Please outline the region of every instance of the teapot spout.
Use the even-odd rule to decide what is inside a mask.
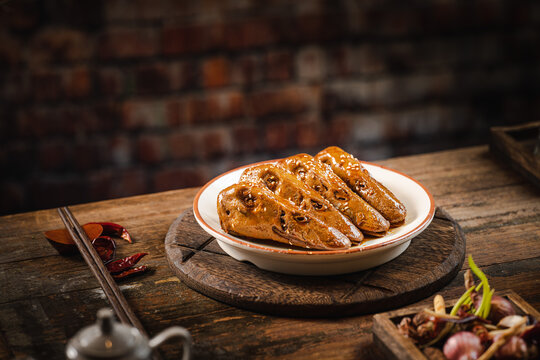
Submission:
[[[191,358],[192,338],[188,330],[182,327],[176,326],[167,329],[161,332],[154,337],[149,341],[149,346],[153,349],[159,347],[163,343],[169,339],[174,337],[178,337],[182,339],[183,347],[183,353],[182,360],[188,360]]]

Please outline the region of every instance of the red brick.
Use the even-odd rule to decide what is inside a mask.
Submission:
[[[116,68],[99,68],[97,75],[97,83],[99,94],[100,96],[113,97],[119,96],[125,93],[125,81],[123,73],[120,69]]]
[[[58,132],[55,134],[55,129],[59,128],[58,123],[61,123],[63,120],[61,116],[58,116],[58,112],[54,110],[38,108],[30,108],[18,112],[16,120],[16,135],[23,137],[30,137],[39,138],[48,135],[58,135]],[[60,130],[68,132],[72,129],[72,124],[68,123],[66,128]]]
[[[33,136],[34,130],[32,126],[33,119],[34,115],[33,111],[27,109],[25,110],[21,110],[16,113],[15,118],[15,122],[13,131],[15,136],[19,138],[25,138]]]
[[[173,127],[178,126],[182,124],[188,124],[192,122],[192,107],[189,99],[174,99],[176,100],[171,100],[166,103],[166,112],[167,122],[168,126]]]
[[[109,192],[109,197],[113,198],[137,195],[146,193],[149,191],[148,178],[146,171],[143,169],[124,169],[122,170],[118,170],[114,172],[114,176]]]
[[[302,119],[297,122],[295,127],[296,141],[297,145],[300,149],[305,148],[311,148],[319,146],[321,142],[320,137],[321,139],[322,129],[321,124],[315,119]]]
[[[137,149],[138,157],[139,161],[148,164],[155,164],[161,162],[165,158],[166,154],[166,148],[163,136],[152,134],[143,134],[138,138],[137,143]]]
[[[201,140],[201,145],[202,155],[204,159],[212,159],[221,158],[228,153],[229,143],[229,132],[225,129],[217,129],[208,131],[202,135]]]
[[[216,94],[212,94],[202,98],[195,98],[190,100],[191,113],[194,123],[200,123],[217,122],[240,117],[244,115],[244,96],[239,92],[231,91]]]
[[[156,172],[153,178],[153,186],[152,190],[157,192],[188,187],[201,186],[207,181],[206,171],[199,167],[175,167],[171,168],[165,168]]]
[[[111,165],[116,168],[126,168],[132,163],[133,159],[133,154],[132,145],[130,139],[126,136],[113,136],[109,141],[106,153],[105,158],[107,158]]]
[[[93,43],[84,33],[70,28],[55,27],[53,28],[46,28],[37,33],[31,42],[28,62],[35,66],[60,62],[70,62],[83,61],[89,59],[93,52]]]
[[[141,94],[149,94],[164,93],[170,91],[171,87],[171,83],[169,71],[169,67],[167,65],[159,63],[155,63],[153,64],[144,65],[136,67],[133,71],[136,93]]]
[[[265,138],[266,150],[271,151],[278,151],[283,150],[290,146],[291,146],[291,136],[294,132],[294,125],[286,122],[279,122],[275,123],[270,123],[265,126]]]
[[[96,118],[92,110],[82,106],[69,106],[52,109],[48,112],[48,122],[47,131],[49,135],[65,134],[70,136],[79,135],[82,133],[88,134],[96,129]]]
[[[233,151],[236,153],[248,154],[256,152],[260,150],[262,143],[261,139],[262,135],[257,126],[253,125],[240,125],[233,129],[232,134],[233,147]]]
[[[117,30],[111,30],[101,36],[98,41],[99,46],[98,51],[100,58],[105,59],[119,59],[145,57],[157,54],[158,48],[158,40],[155,31],[148,29],[139,29],[133,30],[129,29]]]
[[[101,161],[100,157],[100,152],[96,143],[94,142],[88,142],[76,144],[72,150],[72,167],[79,171],[87,171],[92,170],[96,168],[100,165]]]
[[[162,18],[175,20],[180,19],[191,19],[197,16],[205,16],[208,11],[216,12],[222,11],[222,6],[223,2],[219,1],[210,3],[192,2],[185,1],[167,0],[159,0],[163,2],[163,11]]]
[[[100,169],[91,172],[86,176],[87,180],[88,196],[90,201],[95,201],[107,199],[111,198],[111,192],[112,184],[115,180],[115,176],[112,169]]]
[[[200,67],[198,62],[192,61],[183,61],[181,62],[174,62],[169,65],[169,79],[171,86],[171,90],[193,89],[199,87],[200,80],[202,76]]]
[[[249,20],[231,23],[225,25],[225,38],[226,44],[229,49],[243,49],[263,46],[273,44],[277,42],[279,36],[270,19],[260,19]]]
[[[91,75],[87,67],[78,67],[67,71],[64,75],[64,92],[67,98],[81,98],[89,96],[91,92],[92,88],[92,84]]]
[[[41,136],[45,135],[43,131],[41,131],[42,126],[38,126],[43,123],[44,122],[39,121],[40,116],[35,109],[25,109],[21,110],[16,114],[15,131],[16,136],[24,138]],[[34,124],[39,124],[35,127]]]
[[[67,106],[63,107],[30,108],[20,111],[17,117],[17,125],[16,129],[19,135],[39,138],[41,137],[65,135],[75,135],[77,131],[88,131],[87,125],[91,123],[93,114],[83,107],[78,107]]]
[[[125,129],[158,128],[166,127],[166,114],[164,101],[156,100],[130,100],[123,103],[122,108],[122,124]]]
[[[388,10],[381,10],[382,14],[380,22],[372,22],[373,28],[378,30],[382,36],[402,36],[415,34],[421,31],[421,25],[423,22],[419,20],[422,15],[418,9],[408,8],[400,8],[402,9]]]
[[[334,39],[338,39],[347,34],[347,21],[343,18],[343,14],[330,13],[328,12],[324,14],[308,14],[297,16],[294,20],[293,31],[289,31],[284,35],[291,40],[298,42],[303,42],[326,41]]]
[[[120,106],[117,102],[109,101],[108,101],[95,104],[92,111],[95,116],[95,127],[96,131],[110,131],[114,130],[119,129],[122,121],[122,114]]]
[[[195,134],[188,132],[184,131],[180,132],[181,131],[169,134],[168,141],[171,158],[176,160],[193,159],[196,157],[197,146],[198,142],[198,138]]]
[[[260,117],[270,115],[285,113],[297,113],[306,110],[311,104],[316,96],[316,95],[312,88],[300,86],[289,86],[277,90],[263,91],[252,94],[250,98],[251,107],[254,116]]]
[[[31,79],[33,94],[34,99],[40,101],[47,101],[54,100],[58,99],[61,95],[62,91],[61,77],[58,72],[45,70],[40,70],[40,71],[33,73]]]
[[[22,71],[12,70],[3,75],[1,79],[3,83],[0,87],[0,96],[6,101],[14,103],[18,103],[23,102],[29,99],[32,88],[30,79],[30,75],[27,71]]]
[[[329,50],[328,63],[328,69],[327,69],[329,77],[343,77],[351,74],[351,65],[354,65],[349,60],[351,56],[351,51],[349,47],[345,46],[341,46],[334,49]]]
[[[11,176],[15,176],[21,178],[28,174],[28,164],[36,164],[37,150],[31,142],[27,141],[23,141],[5,145],[3,147],[3,165],[5,170],[4,175],[8,171]]]
[[[17,1],[9,4],[5,4],[3,9],[0,13],[0,23],[4,26],[13,30],[27,32],[38,26],[41,18],[42,18],[41,8],[32,1]]]
[[[3,67],[12,67],[23,62],[23,50],[21,45],[17,39],[3,32],[0,32],[0,64]]]
[[[387,46],[382,49],[380,47],[379,54],[374,58],[379,58],[379,61],[384,61],[390,72],[401,73],[413,72],[415,68],[421,68],[426,65],[421,61],[426,61],[429,56],[434,56],[429,51],[416,49],[410,42],[401,42],[399,43]],[[368,56],[358,56],[358,61],[362,62],[364,69],[369,73],[370,68],[369,64],[374,57],[369,56],[371,46],[361,48],[357,49],[356,54],[360,55],[363,54]],[[418,53],[428,53],[419,59]],[[454,57],[460,56],[459,54],[455,54]],[[383,50],[385,54],[380,54]],[[365,63],[367,59],[368,64]],[[381,59],[382,56],[385,59]]]
[[[355,113],[350,115],[346,114],[339,116],[350,116],[353,129],[353,141],[356,143],[374,143],[387,138],[385,131],[385,128],[387,124],[393,123],[391,114],[387,111],[382,111],[380,112],[376,112],[359,114]]]
[[[223,41],[223,29],[221,25],[217,24],[211,25],[197,25],[178,27],[169,27],[162,30],[162,47],[164,55],[172,55],[203,52],[220,46]]]
[[[216,57],[205,60],[202,65],[202,85],[208,88],[225,86],[229,83],[230,73],[230,68],[229,63],[227,59],[223,57]]]
[[[248,55],[243,55],[235,59],[232,65],[231,75],[231,79],[234,84],[238,84],[246,87],[250,87],[254,84],[262,81],[263,77],[264,77],[263,70],[264,65],[262,57],[259,55],[252,54]]]
[[[343,144],[352,139],[353,132],[352,125],[352,121],[350,117],[342,116],[336,116],[329,122],[322,138],[323,143],[328,145],[335,144]]]
[[[239,92],[229,92],[224,99],[219,100],[227,104],[226,105],[222,105],[225,110],[225,114],[230,118],[235,118],[244,116],[245,111],[244,108],[244,95]]]
[[[326,56],[324,52],[320,47],[311,46],[301,49],[298,53],[296,60],[296,72],[300,80],[311,81],[319,81],[324,78],[326,71]]]
[[[461,20],[460,19],[461,15],[459,9],[458,11],[457,3],[453,2],[436,2],[432,4],[431,3],[429,16],[427,18],[426,24],[428,29],[451,30],[458,29],[460,25]]]
[[[420,75],[409,77],[387,77],[370,80],[347,81],[331,84],[325,88],[324,111],[334,111],[338,109],[351,109],[375,107],[386,105],[392,105],[401,104],[420,99],[427,94],[428,84],[424,79],[429,79],[432,75]]]
[[[353,73],[370,75],[384,72],[386,69],[386,62],[385,55],[383,52],[383,48],[374,46],[367,45],[359,47],[353,49],[349,61],[351,62],[349,66],[352,69]],[[402,57],[406,57],[405,53]]]
[[[103,3],[104,7],[104,16],[107,22],[111,23],[126,22],[154,21],[161,20],[165,14],[163,5],[161,0],[134,0],[130,1],[120,0],[108,0]]]
[[[278,81],[289,80],[292,76],[293,62],[291,53],[287,51],[274,51],[267,53],[265,60],[265,76],[267,80],[274,81]]]

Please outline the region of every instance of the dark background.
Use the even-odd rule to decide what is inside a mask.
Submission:
[[[327,145],[339,145],[365,161],[486,143],[490,126],[538,120],[540,112],[540,2],[507,0],[463,1],[259,1],[241,0],[175,1],[171,0],[101,1],[10,1],[0,1],[0,172],[0,214],[4,214],[199,185],[222,172],[245,163],[303,152],[315,153]]]

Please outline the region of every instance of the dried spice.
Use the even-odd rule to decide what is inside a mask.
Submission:
[[[117,260],[113,261],[116,250],[116,242],[111,236],[120,237],[132,244],[132,239],[126,228],[121,225],[110,222],[93,222],[82,225],[99,256],[109,271],[115,279],[121,279],[144,273],[149,269],[146,265],[134,267],[147,253],[139,253]],[[58,229],[45,232],[45,236],[60,254],[66,255],[79,253],[77,247],[66,229]]]
[[[136,275],[138,275],[144,273],[149,269],[146,265],[141,265],[143,266],[140,266],[128,269],[120,273],[112,275],[114,279],[122,279]]]
[[[103,228],[103,235],[112,236],[117,236],[129,242],[129,243],[133,243],[130,235],[126,228],[121,225],[115,223],[109,222],[99,222],[97,223],[91,223],[94,224],[98,224],[102,226]]]
[[[114,240],[109,236],[101,235],[92,241],[93,246],[102,260],[105,264],[111,261],[114,257],[116,248],[116,244]]]
[[[148,254],[149,253],[138,253],[112,262],[108,264],[107,265],[107,269],[112,273],[119,273],[128,269],[132,267],[139,262],[140,259]]]

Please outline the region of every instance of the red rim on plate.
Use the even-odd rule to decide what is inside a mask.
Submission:
[[[305,250],[281,249],[266,247],[262,245],[253,243],[249,241],[234,237],[224,232],[218,232],[204,220],[199,211],[199,198],[209,186],[221,178],[229,174],[249,167],[267,163],[273,163],[279,160],[267,160],[239,167],[226,172],[216,177],[208,182],[199,190],[194,199],[193,208],[195,218],[204,229],[219,240],[218,236],[226,238],[234,243],[256,249],[264,251],[284,254],[299,255],[326,255],[347,254],[382,248],[400,242],[406,241],[411,234],[422,230],[428,225],[434,216],[435,206],[433,197],[429,191],[419,182],[413,178],[399,171],[380,165],[364,161],[360,163],[380,168],[400,175],[409,179],[422,188],[429,198],[430,206],[429,211],[419,224],[415,227],[407,232],[385,242],[364,246],[358,246],[347,249],[335,250]],[[276,245],[281,244],[276,241]]]

